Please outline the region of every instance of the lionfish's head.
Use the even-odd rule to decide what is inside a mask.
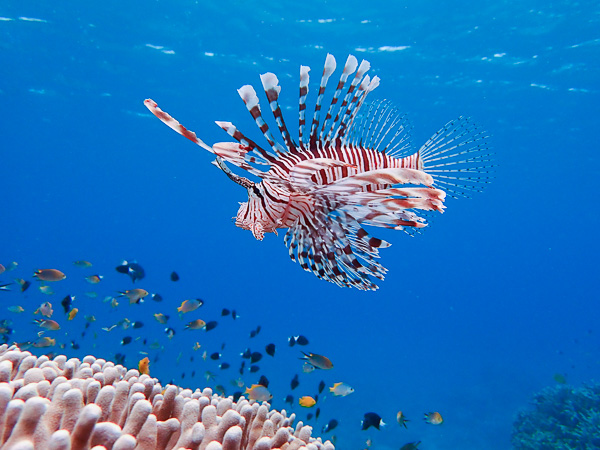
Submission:
[[[276,226],[266,213],[264,207],[264,195],[261,183],[257,183],[247,188],[249,197],[248,202],[241,203],[235,221],[235,226],[251,231],[256,239],[262,240],[265,232],[276,232]]]
[[[240,203],[240,207],[235,218],[235,225],[243,229],[250,230],[256,239],[262,240],[266,232],[276,232],[276,225],[269,217],[265,210],[266,201],[265,200],[266,195],[264,186],[262,182],[257,183],[248,179],[234,174],[226,165],[218,155],[213,163],[222,170],[231,180],[247,189],[248,195],[248,202]],[[229,147],[228,143],[219,143],[212,147],[223,153],[223,150]]]

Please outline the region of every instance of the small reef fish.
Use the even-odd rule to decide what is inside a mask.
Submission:
[[[140,374],[144,374],[149,375],[150,373],[149,369],[150,361],[148,357],[146,357],[139,361],[138,365],[138,369],[140,373]]]
[[[164,330],[168,338],[171,339],[175,336],[175,330],[173,328],[167,327],[169,328],[165,328],[165,330]]]
[[[34,311],[34,315],[40,314],[48,318],[52,316],[53,312],[52,305],[50,302],[43,302],[38,309]]]
[[[180,278],[178,274],[174,271],[173,271],[170,276],[171,281],[176,282],[180,280]]]
[[[206,322],[200,319],[199,319],[192,321],[185,325],[185,329],[196,330],[204,328],[206,326]]]
[[[303,407],[309,408],[314,406],[316,404],[316,400],[313,397],[309,396],[304,396],[299,399],[299,405]]]
[[[219,322],[213,321],[209,321],[206,325],[205,329],[207,332],[217,327],[218,323]]]
[[[200,343],[198,342],[196,342],[193,347],[193,350],[196,351],[200,349],[201,347]]]
[[[61,306],[63,307],[65,314],[68,314],[71,309],[72,302],[75,300],[75,296],[66,295],[61,302]]]
[[[13,283],[6,283],[8,284],[4,284],[0,285],[0,290],[4,291],[8,291],[12,290],[8,287]]]
[[[0,265],[0,274],[4,273],[6,270],[6,269],[1,263]]]
[[[161,313],[156,313],[155,315],[154,313],[154,318],[161,324],[166,324],[169,319],[169,316]]]
[[[188,300],[184,300],[181,304],[177,309],[178,312],[183,314],[184,313],[192,312],[202,306],[204,302],[200,299],[190,299]]]
[[[19,284],[21,288],[21,292],[25,292],[30,286],[31,284],[30,282],[23,279],[18,278],[14,280]]]
[[[297,344],[303,346],[310,344],[308,340],[305,336],[301,335],[297,335],[299,336],[290,336],[288,339],[288,344],[291,348]]]
[[[143,298],[147,296],[149,292],[143,289],[136,288],[136,289],[127,290],[119,293],[122,296],[124,296],[128,298],[130,304],[137,303],[141,302]]]
[[[92,263],[84,260],[77,260],[79,261],[74,261],[73,264],[74,265],[77,267],[83,268],[87,268],[92,267]]]
[[[276,350],[275,344],[271,343],[265,347],[265,351],[269,356],[274,357],[275,353],[275,348]]]
[[[53,331],[61,329],[60,328],[60,326],[56,321],[48,319],[35,319],[33,322],[37,324],[42,328]]]
[[[322,432],[325,433],[329,432],[331,431],[337,427],[339,423],[338,420],[334,419],[332,419],[323,427]]]
[[[418,447],[421,443],[421,441],[417,441],[415,442],[407,443],[400,448],[400,450],[418,450]]]
[[[398,411],[396,418],[397,418],[397,421],[400,426],[404,426],[404,428],[407,428],[407,424],[405,424],[409,421],[406,417],[402,411]]]
[[[52,286],[40,286],[39,289],[43,294],[49,295],[53,295],[54,293],[54,292],[51,287]]]
[[[7,308],[9,312],[17,313],[21,313],[25,311],[23,307],[19,305],[15,305],[17,306],[10,306]]]
[[[307,362],[305,362],[302,367],[302,371],[305,373],[310,373],[314,371],[315,370],[315,366]]]
[[[248,396],[248,400],[261,401],[269,401],[273,396],[266,387],[258,384],[253,384],[250,388],[246,388],[245,392]]]
[[[208,381],[206,382],[213,381],[216,379],[216,374],[213,373],[209,371],[206,371],[204,374],[204,378]]]
[[[362,422],[361,421],[362,430],[366,430],[371,427],[373,427],[380,430],[380,427],[385,425],[381,417],[377,414],[373,412],[369,412],[364,414],[364,418]]]
[[[443,423],[443,419],[440,413],[438,412],[429,412],[431,413],[426,413],[424,414],[424,418],[425,422],[434,425],[439,425]]]
[[[145,276],[145,272],[142,266],[135,261],[131,262],[124,260],[120,265],[115,268],[117,272],[128,275],[134,283],[138,280],[142,280]]]
[[[78,312],[79,311],[78,308],[73,308],[68,314],[68,320],[71,321],[74,319]]]
[[[292,380],[291,381],[290,386],[292,390],[293,390],[298,387],[299,383],[298,375],[296,374]]]
[[[44,348],[54,346],[56,343],[55,339],[47,337],[42,337],[32,343],[33,347],[38,348]]]
[[[100,282],[102,280],[103,276],[101,275],[91,275],[91,276],[84,277],[86,281],[91,284],[96,284]]]
[[[304,354],[304,358],[299,358],[307,361],[316,368],[324,370],[328,370],[333,368],[333,364],[327,357],[320,355],[312,353],[308,353],[301,352]]]
[[[354,388],[353,388],[347,384],[342,382],[337,382],[339,383],[334,383],[334,385],[333,386],[329,388],[329,391],[335,395],[333,396],[346,396],[354,392]]]
[[[52,282],[64,280],[67,276],[59,270],[55,269],[41,269],[34,272],[33,276],[37,278],[42,281]]]

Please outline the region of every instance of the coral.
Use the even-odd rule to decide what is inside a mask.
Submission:
[[[151,377],[104,360],[88,356],[81,360],[60,355],[51,360],[46,356],[37,357],[7,344],[0,346],[0,444],[2,448],[17,450],[50,448],[59,450],[78,449],[148,450],[152,449],[261,450],[281,449],[286,450],[334,450],[334,445],[311,437],[312,428],[299,422],[293,429],[294,413],[288,417],[285,411],[270,410],[268,403],[249,403],[243,396],[235,403],[232,397],[226,398],[213,394],[210,388],[194,391],[171,385],[164,387]]]
[[[578,449],[583,450],[600,449],[600,384],[587,384],[580,388],[564,385],[549,387],[534,396],[533,403],[534,409],[521,411],[514,424],[512,439],[513,446],[517,449],[558,450],[565,449]]]

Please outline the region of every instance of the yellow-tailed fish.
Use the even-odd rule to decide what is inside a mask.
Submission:
[[[347,384],[342,382],[337,382],[339,383],[336,383],[331,387],[329,389],[334,395],[335,396],[346,396],[354,392],[354,388],[353,388]]]
[[[269,401],[273,397],[269,390],[265,386],[257,384],[253,384],[250,388],[246,388],[245,392],[249,400],[260,401],[260,402],[265,401]]]
[[[202,306],[203,302],[202,300],[198,299],[187,299],[189,300],[184,300],[181,304],[176,310],[180,313],[187,313],[195,310]]]

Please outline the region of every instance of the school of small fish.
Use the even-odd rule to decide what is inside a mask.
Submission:
[[[82,357],[90,349],[83,342],[89,332],[94,340],[103,339],[110,333],[117,333],[122,350],[106,358],[129,367],[137,366],[141,374],[149,374],[166,352],[178,353],[176,366],[167,368],[172,371],[181,365],[191,370],[182,372],[177,380],[174,375],[167,383],[182,385],[183,379],[193,380],[197,376],[203,378],[193,387],[204,387],[204,379],[219,394],[233,397],[236,402],[242,395],[251,401],[290,404],[286,409],[305,415],[306,422],[317,426],[322,410],[331,416],[336,410],[335,405],[344,404],[343,398],[355,393],[355,389],[344,381],[328,382],[320,380],[316,388],[309,387],[318,374],[335,373],[334,364],[328,356],[294,348],[308,348],[310,340],[302,334],[289,336],[279,345],[276,338],[264,345],[256,343],[262,330],[262,325],[253,326],[248,335],[248,347],[234,357],[226,341],[217,346],[214,340],[203,338],[203,334],[215,329],[219,324],[218,320],[204,316],[204,299],[188,298],[165,302],[168,297],[128,284],[143,283],[147,273],[137,261],[124,261],[115,267],[116,271],[131,278],[115,288],[107,285],[106,274],[86,274],[94,265],[88,261],[78,259],[70,269],[38,269],[27,275],[16,262],[0,266],[0,295],[4,299],[5,318],[0,319],[0,343],[16,343],[21,349],[53,357],[55,349],[70,356]],[[299,360],[287,391],[271,391],[269,379],[263,372],[262,363],[285,353]],[[163,336],[143,332],[145,325],[144,320],[132,320],[123,314],[140,316],[146,301],[163,308],[163,312],[153,312],[146,315],[151,323],[157,322],[163,329]],[[77,278],[95,286],[97,290],[84,292],[71,292],[62,296],[60,285]],[[360,424],[362,430],[381,430],[385,424],[381,416],[374,412],[366,412]],[[236,309],[218,306],[220,320],[236,321],[236,326],[244,326],[243,318]],[[331,433],[345,420],[331,417],[327,422],[319,427],[323,434]],[[424,421],[431,425],[441,425],[444,421],[439,411],[424,413]],[[187,333],[187,352],[171,343],[177,333]],[[400,429],[407,428],[409,420],[401,410],[395,417]],[[80,339],[74,332],[61,331],[68,323],[81,325]],[[181,277],[174,271],[169,274],[170,282],[179,282]],[[421,441],[404,444],[403,449],[416,449]],[[110,314],[94,314],[102,305]],[[28,325],[23,319],[28,313],[32,315]],[[336,435],[329,435],[329,439],[335,443]],[[372,443],[370,436],[366,443],[367,449]],[[63,297],[60,301],[53,300],[55,295]],[[82,348],[82,354],[73,353]],[[38,288],[29,290],[32,284]],[[112,322],[105,323],[107,316]],[[139,351],[129,350],[134,347]]]

